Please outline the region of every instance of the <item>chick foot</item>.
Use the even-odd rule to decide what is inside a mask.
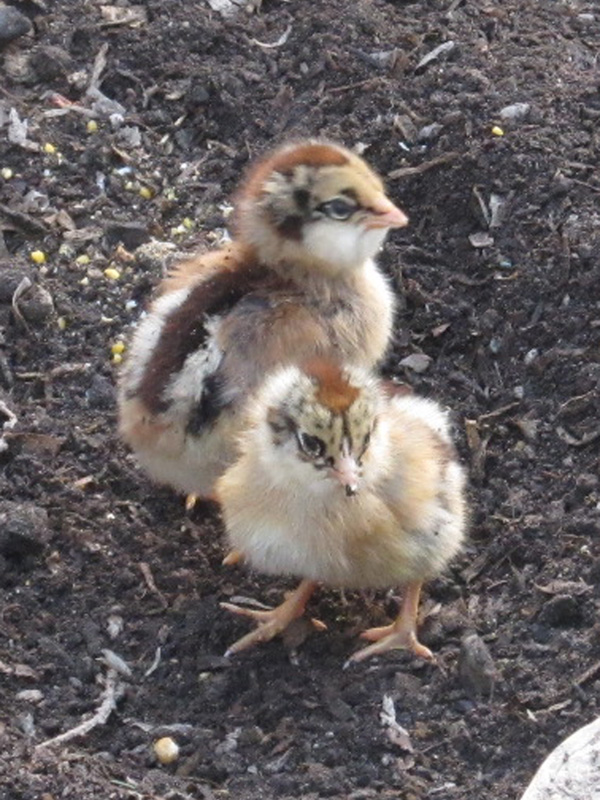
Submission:
[[[245,635],[228,648],[225,655],[227,657],[261,643],[269,641],[282,632],[295,620],[303,615],[308,601],[315,589],[317,584],[313,581],[303,580],[295,590],[287,595],[285,601],[274,609],[265,611],[252,609],[224,602],[219,605],[232,613],[249,617],[258,623],[258,627],[253,631]],[[322,630],[325,626],[317,620],[311,620],[314,626]]]
[[[429,660],[434,660],[433,653],[418,641],[416,630],[416,625],[421,583],[410,584],[407,588],[401,610],[395,622],[390,625],[368,629],[362,633],[361,637],[374,643],[354,653],[348,660],[344,666],[362,661],[372,656],[381,654],[396,649],[404,649],[409,650],[419,657]]]

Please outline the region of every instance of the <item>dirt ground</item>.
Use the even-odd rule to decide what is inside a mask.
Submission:
[[[600,73],[600,14],[595,3],[553,0],[322,0],[264,0],[261,9],[226,18],[199,0],[159,0],[103,6],[90,0],[13,0],[11,5],[31,21],[30,31],[3,46],[0,123],[0,441],[0,799],[5,800],[166,800],[469,799],[517,800],[542,758],[559,740],[600,713],[600,503],[598,406],[600,385]],[[221,654],[249,626],[218,608],[218,602],[239,594],[275,603],[288,583],[224,568],[216,509],[199,507],[186,514],[181,497],[150,484],[117,437],[114,391],[118,343],[138,318],[167,257],[155,242],[170,242],[181,252],[211,247],[226,226],[226,204],[247,161],[277,140],[317,133],[358,147],[387,180],[391,197],[410,214],[411,227],[392,235],[380,259],[400,297],[396,334],[384,370],[453,407],[461,453],[471,470],[472,526],[466,552],[424,594],[422,640],[438,654],[435,666],[400,652],[345,671],[342,662],[357,647],[356,632],[393,614],[397,597],[320,591],[310,610],[330,627],[292,650],[279,640],[228,662]],[[117,698],[107,722],[61,745],[35,748],[109,706],[108,673]],[[157,763],[151,744],[164,734],[177,740],[180,758],[167,766]],[[381,720],[391,701],[403,732]]]

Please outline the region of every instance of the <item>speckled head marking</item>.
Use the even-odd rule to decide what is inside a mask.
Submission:
[[[314,360],[303,366],[302,371],[296,368],[288,369],[286,381],[278,391],[279,395],[268,411],[267,419],[273,445],[287,449],[291,456],[319,471],[329,471],[339,476],[342,463],[347,464],[351,461],[355,468],[360,472],[361,461],[369,445],[371,434],[376,424],[379,405],[379,394],[376,383],[368,375],[354,371],[350,374],[336,364],[320,360]]]
[[[303,226],[322,220],[339,223],[349,220],[356,222],[376,209],[385,190],[379,178],[359,156],[333,143],[309,141],[282,147],[261,161],[252,168],[238,196],[238,212],[243,217],[248,204],[256,203],[281,235],[291,240],[301,240]]]
[[[299,166],[316,168],[330,166],[341,166],[349,162],[349,155],[336,145],[309,141],[296,145],[288,144],[268,154],[257,162],[250,168],[241,193],[246,198],[258,198],[264,193],[265,185],[270,177],[275,174],[291,177]]]

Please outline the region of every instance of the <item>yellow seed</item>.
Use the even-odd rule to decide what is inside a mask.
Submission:
[[[149,187],[143,186],[139,189],[139,194],[142,198],[147,200],[152,199],[153,195],[152,191]]]
[[[46,154],[51,155],[55,154],[57,150],[55,146],[48,142],[43,145],[43,150]]]
[[[182,223],[184,227],[188,230],[192,230],[195,226],[194,222],[191,218],[187,217],[183,219]]]
[[[0,174],[4,180],[9,180],[13,178],[14,177],[14,173],[12,169],[7,167],[5,167],[0,170]]]
[[[504,136],[504,131],[501,127],[497,126],[493,126],[491,130],[492,134],[499,137]]]
[[[109,267],[104,270],[104,274],[108,279],[113,280],[118,280],[121,274],[118,270],[113,267]]]
[[[81,286],[88,286],[90,282],[89,278],[88,276],[84,276],[79,282]]]
[[[36,264],[40,265],[46,263],[46,255],[43,251],[39,250],[35,250],[30,253],[30,257],[32,261]]]
[[[113,355],[117,355],[121,354],[125,351],[126,347],[123,341],[118,341],[113,343],[111,347],[111,352]]]
[[[57,321],[58,328],[62,331],[64,331],[65,330],[67,326],[67,322],[65,318],[63,317],[59,317]]]
[[[137,188],[136,187],[135,183],[131,181],[127,181],[126,183],[125,181],[124,187],[126,191],[133,191]]]
[[[75,259],[75,260],[78,265],[89,265],[89,264],[91,260],[88,254],[83,254],[79,256]]]
[[[122,363],[123,359],[123,357],[121,353],[114,353],[112,356],[112,362],[117,365]]]
[[[153,748],[157,758],[161,764],[169,764],[173,762],[178,758],[179,752],[179,747],[172,737],[162,737],[154,742]]]
[[[86,129],[87,127],[87,132],[91,134],[96,133],[98,130],[98,123],[94,120],[92,119],[87,122]]]

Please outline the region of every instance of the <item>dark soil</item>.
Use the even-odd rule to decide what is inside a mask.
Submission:
[[[0,465],[0,692],[0,794],[1,800],[230,798],[234,800],[285,798],[517,799],[545,754],[565,736],[600,712],[600,484],[598,467],[600,366],[600,74],[600,16],[595,3],[528,0],[371,0],[265,0],[259,12],[225,19],[199,0],[147,0],[145,21],[111,24],[96,2],[25,0],[11,3],[33,22],[31,32],[5,46],[0,105],[0,217],[5,245],[0,266],[0,423],[5,423]],[[219,609],[218,602],[238,594],[276,603],[287,584],[223,567],[218,514],[202,506],[187,515],[180,497],[150,484],[117,438],[111,347],[137,318],[162,269],[147,240],[170,241],[186,251],[210,246],[226,224],[224,206],[249,158],[284,138],[319,134],[356,146],[383,175],[410,168],[388,181],[391,195],[411,216],[411,227],[392,236],[380,260],[397,288],[400,305],[395,340],[384,370],[452,406],[462,455],[471,467],[472,535],[463,556],[425,592],[422,640],[437,653],[437,667],[398,653],[343,672],[342,663],[357,645],[356,632],[394,613],[395,597],[321,591],[311,609],[330,629],[305,641],[294,656],[280,640],[227,662],[221,654],[249,625]],[[124,659],[133,673],[120,679],[125,691],[106,724],[59,747],[34,750],[36,745],[92,716],[103,699],[107,649]],[[96,86],[115,105],[97,111],[97,132],[87,130],[88,89],[95,60],[100,70]],[[180,758],[166,767],[156,763],[151,743],[165,733],[179,742]],[[411,741],[392,736],[379,717],[387,694]],[[8,142],[8,114],[12,107],[29,124],[24,144]],[[483,640],[494,663],[494,675],[472,659]],[[514,103],[530,104],[526,116],[506,121],[499,112]],[[430,357],[415,372],[401,360],[421,352]],[[455,45],[420,67],[422,58],[448,40]],[[29,258],[38,249],[48,256],[41,266]],[[120,270],[118,281],[103,275],[107,266]]]

